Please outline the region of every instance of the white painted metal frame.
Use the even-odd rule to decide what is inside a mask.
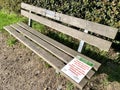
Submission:
[[[78,51],[79,52],[81,53],[85,42],[82,40],[81,40],[79,44]],[[88,33],[88,30],[84,30],[85,33]]]
[[[32,27],[32,19],[30,17],[28,20],[28,26]],[[30,14],[32,11],[29,11]]]

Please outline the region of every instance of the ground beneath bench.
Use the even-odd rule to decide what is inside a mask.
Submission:
[[[70,83],[65,78],[61,76],[56,74],[54,69],[52,67],[48,67],[48,65],[39,57],[30,50],[20,43],[18,42],[13,46],[11,47],[6,44],[7,39],[9,38],[8,34],[4,33],[0,33],[0,90],[79,90],[79,89],[75,87]],[[103,73],[99,75],[95,75],[91,80],[86,86],[84,89],[85,90],[120,90],[120,84],[116,82],[113,82],[107,85],[103,83],[107,75]]]

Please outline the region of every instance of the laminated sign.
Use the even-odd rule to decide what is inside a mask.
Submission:
[[[93,63],[87,60],[86,59],[79,56],[77,56],[66,65],[60,70],[66,74],[76,82],[79,83],[86,75],[92,68],[94,65]]]

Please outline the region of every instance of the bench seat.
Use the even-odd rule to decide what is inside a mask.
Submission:
[[[97,71],[101,64],[93,60],[92,59],[81,54],[76,51],[75,51],[60,43],[42,34],[36,30],[33,29],[27,25],[21,22],[20,23],[9,25],[11,26],[6,26],[3,28],[9,32],[9,33],[15,37],[21,42],[25,45],[35,53],[43,59],[54,68],[58,71],[64,76],[70,80],[72,82],[78,87],[81,89],[83,88],[90,78],[94,75],[95,71]],[[62,72],[61,71],[62,68],[76,56],[78,55],[84,58],[85,58],[95,64],[94,65],[94,66],[92,70],[90,70],[90,71],[86,76],[80,83],[77,83]]]
[[[22,15],[28,18],[28,25],[25,24],[21,22],[16,24],[8,25],[10,26],[5,26],[4,29],[6,30],[12,35],[20,41],[35,53],[43,59],[54,68],[55,68],[57,72],[60,72],[60,74],[67,78],[79,88],[82,89],[93,75],[94,75],[95,71],[97,71],[101,64],[98,62],[84,55],[79,53],[80,52],[82,51],[83,45],[87,43],[88,44],[93,46],[99,49],[100,50],[109,51],[110,48],[118,31],[118,29],[117,28],[113,28],[108,26],[93,22],[89,21],[79,18],[67,15],[49,10],[39,7],[31,5],[25,3],[21,3],[21,15]],[[75,56],[79,56],[91,62],[92,62],[93,66],[91,70],[87,73],[80,83],[75,82],[75,81],[62,71],[65,66],[70,64],[68,64]],[[47,36],[42,34],[36,30],[32,29],[32,22],[33,20],[48,27],[53,29],[58,32],[62,33],[76,39],[81,42],[80,43],[78,48],[78,52],[74,50],[73,50],[66,46],[58,42]],[[81,71],[77,69],[77,71],[74,68],[75,72],[76,72]]]

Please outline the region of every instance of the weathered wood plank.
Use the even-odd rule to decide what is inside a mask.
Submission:
[[[97,69],[99,68],[101,64],[94,60],[79,53],[75,51],[64,45],[63,45],[60,43],[50,38],[49,38],[46,36],[33,29],[25,24],[21,22],[17,24],[24,28],[30,32],[34,34],[40,38],[44,40],[54,46],[60,50],[61,50],[73,57],[77,56],[78,55],[85,58],[90,61],[94,63],[95,64],[94,67],[95,70],[99,70]]]
[[[91,71],[87,73],[88,78],[87,76],[88,80],[89,79],[95,74],[95,71],[91,70],[90,70]]]
[[[56,48],[50,44],[46,42],[40,38],[39,39],[36,35],[32,34],[26,30],[16,24],[14,24],[10,26],[12,27],[21,33],[25,36],[27,37],[39,45],[46,50],[54,55],[65,63],[67,64],[67,63],[71,61],[74,57],[71,56]],[[95,72],[93,70],[89,70],[91,71],[85,76],[89,79],[93,76]]]
[[[114,39],[118,30],[119,29],[114,28],[104,25],[93,22],[78,18],[74,17],[59,13],[55,12],[54,11],[55,15],[52,15],[50,18],[61,21],[62,22],[75,26],[79,28],[82,28],[95,33],[108,37]],[[23,3],[22,2],[21,7],[27,10],[32,10],[32,11],[42,15],[45,16],[47,15],[45,14],[47,10],[42,8],[33,6],[28,4]],[[52,10],[51,12],[53,12]]]
[[[73,29],[69,27],[65,26],[53,21],[47,19],[36,15],[31,13],[26,12],[28,11],[21,10],[21,14],[27,17],[29,17],[34,20],[38,22],[54,29],[58,31],[68,35],[79,40],[83,40],[88,43],[99,48],[103,50],[108,51],[111,45],[111,42],[107,41],[97,37],[87,34],[83,32],[81,32],[75,29]]]
[[[14,24],[10,26],[12,27],[21,33],[25,36],[27,37],[39,45],[46,50],[54,55],[65,63],[68,63],[71,59],[72,61],[72,57],[69,55],[68,55],[57,48],[56,48],[50,44],[41,39],[42,38],[37,37],[33,34],[24,29],[18,25],[17,24]]]
[[[56,13],[57,18],[58,16],[61,17],[61,21],[65,22],[63,23],[69,23],[67,24],[73,25],[77,27],[85,29],[91,32],[93,32],[97,34],[99,34],[106,37],[113,39],[115,38],[116,34],[118,31],[118,29],[108,26],[104,25],[89,21],[83,19],[77,18],[62,14],[58,13]]]
[[[84,77],[82,80],[79,84],[75,84],[76,86],[82,90],[83,88],[87,84],[88,81]],[[71,79],[70,77],[66,76],[66,74],[62,72],[61,73],[62,75],[65,76],[67,79],[70,80],[71,82],[76,83],[74,80]],[[80,84],[80,85],[79,85]]]
[[[23,36],[21,35],[23,34],[21,34],[16,31],[14,30],[16,29],[11,28],[13,27],[7,26],[3,28],[6,30],[12,35],[25,45],[39,56],[41,57],[48,63],[53,67],[58,70],[62,68],[65,64],[58,59],[59,58],[53,57],[53,55],[46,51],[42,48],[37,45],[28,39]]]
[[[65,64],[59,60],[57,59],[59,58],[54,57],[49,53],[40,47],[36,44],[31,41],[23,36],[23,35],[17,32],[16,30],[9,26],[7,26],[3,28],[9,32],[9,33],[15,37],[21,42],[34,52],[39,56],[41,57],[48,63],[53,67],[58,70],[60,70]],[[81,89],[84,87],[87,82],[87,79],[84,78],[80,83],[77,83],[74,81],[69,77],[67,75],[60,71],[61,75],[62,74],[77,86]]]

